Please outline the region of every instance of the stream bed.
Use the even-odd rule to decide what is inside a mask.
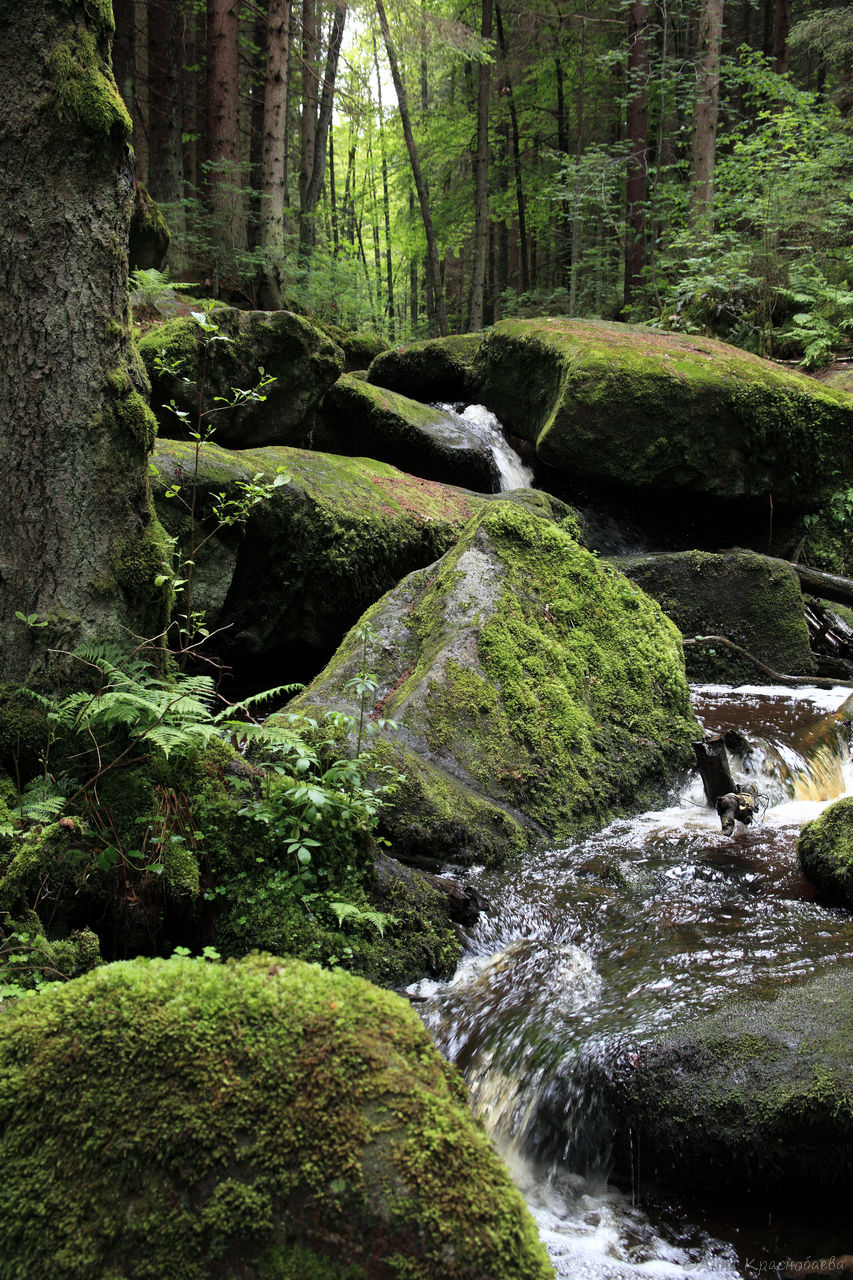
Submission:
[[[846,732],[834,715],[851,690],[704,686],[693,689],[694,709],[707,734],[738,730],[750,749],[730,762],[735,780],[758,782],[763,812],[752,825],[725,837],[716,811],[707,807],[698,773],[663,810],[615,821],[604,830],[565,848],[535,853],[511,869],[468,874],[491,905],[467,935],[466,955],[449,983],[425,982],[410,990],[439,1048],[466,1074],[474,1107],[528,1199],[558,1276],[610,1280],[641,1276],[748,1276],[793,1262],[851,1252],[850,1223],[775,1219],[766,1209],[679,1203],[647,1182],[641,1167],[633,1169],[632,1186],[617,1189],[609,1183],[610,1133],[594,1092],[586,1086],[583,1063],[617,1036],[639,1038],[714,1008],[736,993],[772,997],[784,984],[853,963],[853,914],[821,903],[797,867],[796,842],[800,826],[853,786]]]

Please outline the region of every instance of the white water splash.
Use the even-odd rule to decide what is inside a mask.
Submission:
[[[532,469],[525,464],[505,439],[500,422],[484,405],[474,404],[457,413],[451,404],[441,403],[436,406],[457,421],[465,424],[466,428],[492,452],[500,479],[500,491],[505,492],[513,489],[530,487],[533,476]]]

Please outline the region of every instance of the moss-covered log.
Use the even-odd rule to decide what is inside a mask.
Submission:
[[[8,679],[38,679],[44,672],[49,647],[64,649],[91,636],[127,629],[150,636],[162,628],[167,599],[154,582],[163,565],[163,546],[149,506],[146,455],[153,443],[154,422],[146,403],[147,381],[131,347],[127,290],[128,227],[135,193],[128,143],[131,123],[109,69],[113,17],[109,0],[47,0],[42,4],[5,5],[0,16],[0,109],[4,133],[0,188],[2,250],[0,254],[0,437],[5,471],[4,500],[0,514],[0,673]],[[29,628],[15,613],[49,624]]]

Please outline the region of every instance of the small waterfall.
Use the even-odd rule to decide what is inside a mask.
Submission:
[[[440,403],[435,405],[491,450],[500,477],[500,493],[519,488],[530,487],[533,477],[532,469],[526,465],[506,441],[500,422],[485,406],[477,404],[470,405],[459,411],[452,404]]]
[[[730,1233],[711,1215],[712,1230],[673,1202],[663,1212],[639,1204],[649,1181],[638,1151],[624,1192],[607,1183],[612,1131],[595,1066],[700,1012],[717,1008],[734,994],[759,991],[769,996],[804,978],[848,963],[853,950],[853,916],[815,902],[796,862],[796,839],[802,824],[851,787],[848,739],[840,705],[846,690],[705,687],[694,689],[694,707],[707,734],[736,730],[744,742],[731,761],[735,778],[757,780],[769,806],[751,826],[724,836],[716,811],[706,805],[698,776],[675,796],[668,808],[622,819],[571,846],[533,854],[521,865],[480,875],[478,885],[494,906],[468,934],[468,954],[450,983],[420,983],[421,1014],[440,1048],[466,1075],[475,1108],[526,1196],[558,1276],[571,1280],[734,1280],[745,1275],[741,1254],[786,1247],[761,1244],[748,1217]]]

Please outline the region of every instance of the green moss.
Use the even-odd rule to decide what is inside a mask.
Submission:
[[[695,551],[618,559],[617,566],[659,603],[685,637],[722,635],[745,649],[763,663],[782,673],[811,675],[816,668],[810,645],[802,594],[796,573],[786,562],[748,552],[717,554]],[[748,659],[712,642],[684,650],[687,672],[693,679],[738,683],[755,679],[761,669]]]
[[[478,383],[476,360],[482,338],[482,334],[465,334],[413,343],[387,351],[377,356],[368,369],[368,381],[422,401],[441,400],[470,400],[476,397]]]
[[[484,399],[507,427],[535,443],[539,457],[552,466],[632,487],[687,488],[723,497],[761,497],[802,507],[805,495],[823,487],[827,471],[852,472],[853,400],[740,350],[709,339],[584,320],[544,319],[500,321],[484,340],[479,357]]]
[[[799,860],[804,873],[827,895],[853,908],[853,798],[844,798],[831,805],[816,819],[804,826],[799,836],[797,848]]]
[[[285,1280],[301,1251],[332,1262],[327,1274],[354,1279],[354,1268],[418,1280],[542,1280],[552,1272],[522,1200],[466,1106],[463,1081],[442,1060],[406,1003],[348,975],[258,955],[228,967],[181,960],[113,964],[16,1006],[0,1019],[0,1212],[5,1227],[1,1277],[48,1273],[60,1280],[113,1273],[129,1280],[155,1280],[177,1273],[185,1280],[230,1280],[247,1272]]]
[[[80,24],[68,30],[68,42],[57,45],[50,54],[49,65],[55,81],[57,109],[61,120],[72,113],[85,127],[98,136],[109,136],[114,129],[123,138],[128,138],[132,131],[132,122],[109,70],[108,56],[104,51],[105,38],[112,30],[111,4],[106,3],[110,21],[108,27],[103,5],[84,5],[87,17],[94,17],[100,29],[97,35]]]

